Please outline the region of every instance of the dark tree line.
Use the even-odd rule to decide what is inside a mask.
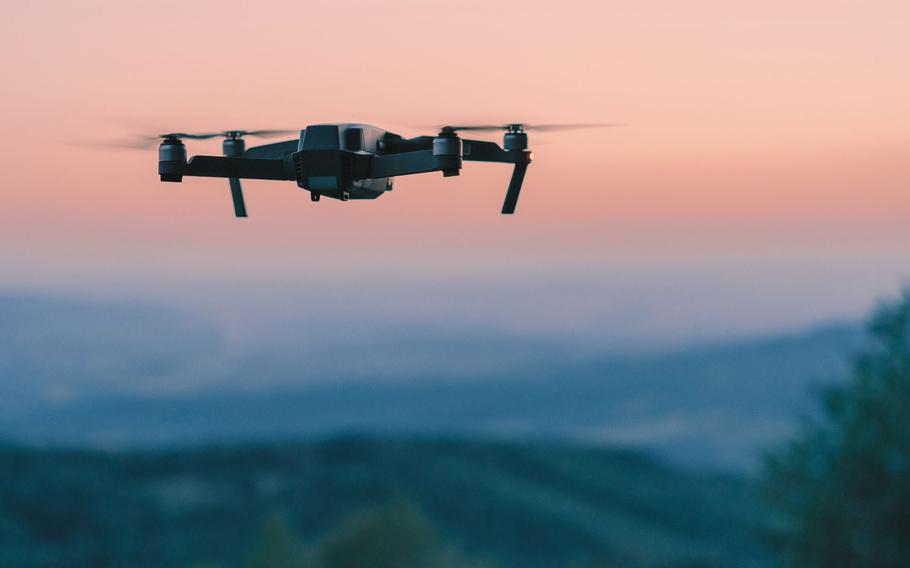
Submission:
[[[822,415],[806,425],[792,443],[769,457],[766,464],[764,490],[772,510],[771,529],[774,540],[792,565],[810,567],[862,566],[875,567],[902,567],[910,564],[910,292],[905,292],[899,301],[881,307],[868,323],[873,344],[853,360],[849,381],[843,386],[829,389],[822,394]]]

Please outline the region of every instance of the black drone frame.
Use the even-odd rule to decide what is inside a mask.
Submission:
[[[513,164],[513,170],[502,208],[502,214],[514,214],[526,171],[532,159],[526,134],[518,124],[505,132],[503,148],[494,142],[462,139],[456,132],[457,127],[444,127],[436,137],[428,136],[407,139],[388,133],[378,142],[377,153],[358,151],[335,150],[332,156],[320,156],[311,150],[298,150],[296,141],[283,142],[244,150],[243,140],[237,136],[229,136],[224,142],[225,156],[195,156],[186,161],[186,151],[180,135],[166,136],[159,149],[159,172],[162,181],[180,182],[184,176],[229,178],[237,217],[247,216],[239,179],[289,180],[310,191],[314,201],[318,201],[319,193],[310,188],[309,177],[327,166],[320,162],[331,161],[330,167],[336,169],[345,181],[372,180],[439,171],[446,177],[459,175],[463,161],[487,162]],[[339,198],[346,200],[346,192]]]

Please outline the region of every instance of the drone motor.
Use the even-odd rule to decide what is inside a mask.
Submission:
[[[522,151],[528,149],[528,135],[520,124],[510,125],[504,136],[503,148],[508,151]]]
[[[437,168],[441,170],[444,177],[458,176],[462,165],[462,141],[455,132],[443,130],[438,136],[433,139],[432,146],[432,152]]]
[[[159,146],[159,173],[161,181],[176,182],[181,182],[186,165],[187,159],[186,147],[180,138],[168,137],[163,140]]]
[[[246,148],[245,141],[244,139],[238,136],[230,136],[225,138],[222,144],[223,155],[229,157],[234,156],[238,156],[244,152]]]

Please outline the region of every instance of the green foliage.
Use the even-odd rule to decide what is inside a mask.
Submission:
[[[258,540],[246,563],[246,568],[306,568],[300,544],[293,535],[285,518],[279,515],[270,515],[264,523]]]
[[[379,508],[354,514],[345,519],[340,527],[328,535],[318,544],[314,553],[313,568],[449,568],[466,567],[471,565],[452,550],[447,550],[425,517],[410,500],[398,498]]]
[[[823,417],[807,425],[791,444],[768,458],[765,471],[765,494],[774,514],[771,521],[772,534],[789,561],[796,566],[865,566],[888,567],[906,566],[910,555],[910,292],[905,292],[900,301],[880,308],[870,322],[869,329],[876,346],[855,359],[850,382],[846,385],[826,391],[822,399]]]

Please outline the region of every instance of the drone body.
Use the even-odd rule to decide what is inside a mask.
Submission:
[[[318,124],[302,129],[297,139],[247,148],[243,136],[270,136],[287,131],[228,131],[211,134],[164,133],[159,149],[159,173],[161,181],[180,182],[187,176],[229,178],[236,216],[247,217],[240,179],[293,180],[301,188],[309,191],[314,202],[323,196],[344,201],[352,199],[373,199],[392,189],[392,177],[440,171],[446,177],[459,175],[464,161],[498,162],[514,165],[502,211],[503,215],[514,213],[524,176],[531,159],[525,128],[519,124],[477,127],[442,127],[437,135],[406,138],[373,126],[361,124]],[[188,159],[183,139],[204,139],[224,136],[223,156],[196,156]],[[461,139],[458,130],[494,130],[505,130],[503,147],[493,142]]]

